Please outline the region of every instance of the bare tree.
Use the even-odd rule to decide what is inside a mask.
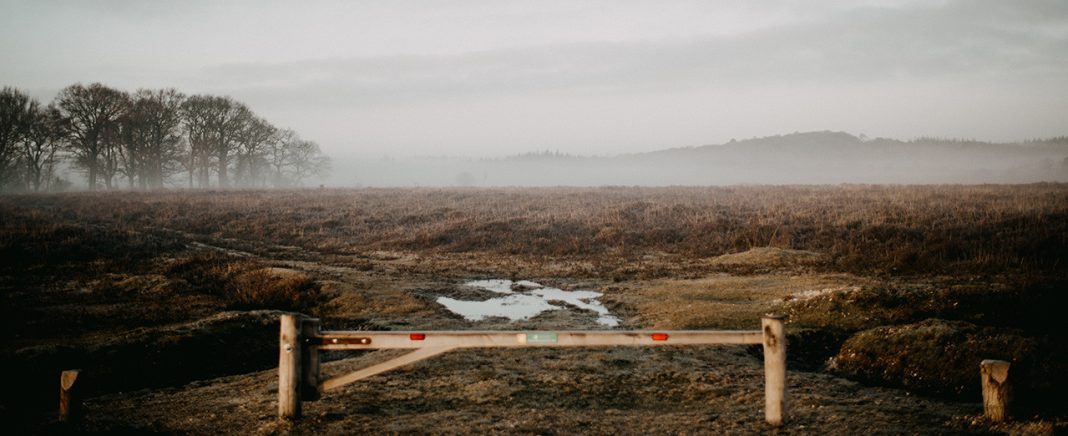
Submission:
[[[195,161],[194,165],[199,173],[201,188],[208,185],[208,166],[214,162],[219,187],[229,187],[229,168],[237,147],[239,134],[244,126],[252,117],[251,111],[243,104],[227,97],[197,95],[189,98],[183,108],[187,132]]]
[[[25,134],[30,112],[31,99],[25,94],[15,88],[5,87],[0,92],[0,189],[15,179],[15,175],[18,170],[17,162],[20,152],[20,143]]]
[[[271,143],[266,152],[266,160],[270,168],[272,184],[277,187],[300,185],[309,177],[326,174],[330,169],[330,163],[329,158],[322,154],[318,146],[315,142],[302,139],[291,129],[280,130],[276,140]]]
[[[254,186],[260,182],[262,169],[264,165],[264,154],[271,141],[275,139],[277,134],[277,129],[265,120],[258,117],[253,116],[244,123],[238,134],[237,140],[238,146],[237,179],[246,185]]]
[[[328,157],[322,154],[317,142],[306,140],[300,140],[293,143],[289,150],[292,179],[297,186],[302,185],[304,180],[313,176],[321,176],[326,174],[330,169],[330,161]]]
[[[188,172],[190,189],[194,186],[194,178],[198,183],[198,187],[208,187],[211,145],[212,141],[209,126],[211,114],[211,96],[194,95],[182,103],[180,112],[187,140],[187,155],[182,164]]]
[[[46,183],[46,190],[54,177],[54,170],[58,152],[63,144],[63,140],[65,128],[65,120],[58,109],[52,105],[41,109],[39,102],[31,101],[30,110],[30,115],[22,142],[21,158],[23,162],[28,183],[35,192],[40,191],[42,183]]]
[[[119,143],[118,133],[115,125],[118,119],[128,107],[128,97],[124,92],[110,88],[99,83],[94,83],[86,87],[80,84],[72,85],[62,90],[56,98],[57,106],[69,121],[66,125],[72,151],[75,157],[75,163],[87,169],[89,190],[97,189],[98,175],[104,175],[107,188],[111,188],[111,179],[118,169],[116,149]]]
[[[155,90],[141,89],[134,94],[131,109],[123,119],[123,155],[126,166],[126,173],[133,186],[133,177],[136,176],[142,188],[162,188],[164,179],[175,171],[177,164],[183,157],[181,130],[182,122],[181,109],[185,96],[173,89]]]
[[[251,112],[244,104],[227,97],[212,97],[212,116],[209,124],[213,140],[212,149],[217,166],[218,187],[223,188],[230,186],[228,172],[231,160],[234,156],[237,146],[237,139],[243,125],[252,117]]]
[[[141,188],[145,187],[144,167],[145,153],[148,141],[148,130],[146,116],[144,112],[136,110],[136,103],[132,103],[131,108],[120,117],[117,124],[121,146],[117,149],[121,164],[120,172],[127,177],[129,188],[133,189],[136,181],[140,180]]]
[[[107,125],[103,130],[100,137],[100,152],[99,174],[105,185],[105,189],[110,191],[115,188],[115,177],[124,171],[123,163],[123,144],[119,121],[117,118],[115,121]]]
[[[271,184],[276,187],[286,186],[290,184],[289,180],[286,173],[290,164],[290,157],[289,150],[292,145],[300,140],[299,136],[293,131],[289,129],[284,129],[277,132],[276,137],[269,144],[266,150],[265,158],[271,172],[270,177]]]

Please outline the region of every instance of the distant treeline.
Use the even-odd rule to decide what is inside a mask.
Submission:
[[[88,190],[128,188],[155,189],[166,187],[281,187],[299,185],[307,178],[328,172],[330,162],[315,142],[302,139],[292,130],[278,128],[256,114],[244,104],[229,97],[206,95],[186,95],[174,89],[142,89],[129,93],[96,82],[87,86],[76,84],[65,87],[47,107],[16,88],[4,87],[0,93],[0,191],[54,191],[68,189],[72,184],[62,169],[71,167],[85,173]]]

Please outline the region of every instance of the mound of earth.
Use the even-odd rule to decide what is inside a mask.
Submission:
[[[2,399],[1,407],[8,409],[51,407],[54,403],[55,388],[60,372],[67,369],[83,369],[83,375],[79,380],[83,393],[88,396],[109,392],[134,390],[149,387],[174,386],[197,380],[270,368],[277,364],[278,321],[282,312],[271,310],[245,312],[224,312],[201,320],[157,327],[135,329],[123,334],[94,339],[89,342],[58,346],[31,346],[0,355],[0,364],[18,374]]]
[[[1053,331],[1068,329],[1068,319],[1061,314],[1062,308],[1068,305],[1068,285],[1063,284],[1017,287],[1002,284],[945,282],[933,281],[928,283],[862,285],[854,288],[827,289],[811,296],[795,295],[784,305],[784,309],[793,323],[802,327],[845,330],[854,332],[886,325],[909,324],[933,318],[964,321],[979,325],[1020,328],[1032,336],[1041,336]]]
[[[823,259],[823,255],[812,251],[776,248],[777,247],[757,247],[744,252],[721,255],[710,260],[710,264],[721,266],[781,267],[786,267],[810,265],[817,263]]]
[[[1019,330],[978,326],[967,322],[930,319],[918,323],[874,328],[860,332],[847,339],[829,365],[833,371],[851,378],[886,386],[899,386],[917,392],[954,397],[964,400],[976,400],[980,394],[979,363],[986,358],[1011,361],[1010,378],[1020,391],[1038,394],[1052,388],[1067,368],[1053,368],[1065,364],[1050,353],[1054,351],[1041,340],[1023,335]]]
[[[317,304],[320,296],[320,285],[304,272],[287,268],[267,267],[243,272],[234,277],[228,284],[226,290],[226,297],[229,307],[240,309],[273,308],[283,308],[295,311],[306,311]]]

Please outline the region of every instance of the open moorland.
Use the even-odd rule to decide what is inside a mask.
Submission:
[[[0,361],[12,377],[0,400],[0,412],[17,432],[320,433],[401,432],[468,433],[764,433],[762,365],[759,346],[482,350],[453,352],[332,391],[305,406],[306,419],[293,424],[276,420],[278,317],[287,310],[319,317],[327,329],[422,330],[449,329],[754,329],[769,311],[787,315],[789,420],[777,433],[1051,433],[1068,429],[1064,389],[1068,384],[1068,316],[1068,184],[961,186],[812,186],[692,188],[392,189],[260,191],[182,191],[0,196],[0,313],[5,321]],[[562,290],[593,290],[618,325],[605,326],[602,315],[584,305],[550,300],[551,309],[515,321],[505,316],[467,317],[449,310],[442,301],[486,301],[495,296],[473,280],[509,280],[516,293],[522,280]],[[984,359],[1010,360],[1016,398],[1013,421],[995,424],[983,419],[979,393],[979,362]],[[56,383],[60,370],[84,369],[85,417],[75,424],[55,423]],[[330,353],[323,372],[336,374],[391,357],[391,352]]]

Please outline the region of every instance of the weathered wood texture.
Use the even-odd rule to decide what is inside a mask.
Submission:
[[[762,318],[765,377],[765,416],[768,423],[774,426],[782,426],[786,412],[786,342],[783,317],[779,316],[769,316]]]
[[[319,350],[317,345],[311,343],[310,338],[314,338],[319,335],[321,323],[319,319],[304,319],[301,330],[302,334],[301,353],[302,384],[301,389],[302,400],[307,401],[314,401],[319,399],[321,395],[319,390],[320,376],[320,363]]]
[[[985,415],[991,420],[995,422],[1003,421],[1009,417],[1009,408],[1011,400],[1011,386],[1008,379],[1010,366],[1009,362],[998,360],[984,360],[980,363],[984,411]]]
[[[574,331],[544,332],[557,335],[554,342],[528,342],[521,340],[526,334],[538,332],[516,331],[439,331],[417,332],[398,331],[384,332],[360,331],[322,331],[319,350],[398,349],[455,347],[567,347],[633,345],[647,346],[670,345],[751,344],[760,344],[764,339],[761,331]],[[412,340],[409,336],[413,333],[423,333],[426,337],[422,340]],[[669,335],[667,340],[654,340],[653,333]],[[371,339],[366,343],[359,343],[359,339]],[[331,343],[336,339],[339,343]]]
[[[280,418],[295,419],[300,418],[301,408],[300,388],[302,383],[300,334],[301,330],[301,315],[287,314],[281,316],[279,367],[278,403]]]
[[[409,353],[387,361],[347,374],[329,379],[323,382],[319,388],[323,391],[331,390],[374,375],[402,366],[409,364],[453,350],[456,347],[438,347],[436,348],[421,348]]]
[[[62,371],[60,378],[59,405],[58,419],[62,422],[69,422],[79,420],[81,413],[81,400],[77,381],[82,370],[75,369]]]

